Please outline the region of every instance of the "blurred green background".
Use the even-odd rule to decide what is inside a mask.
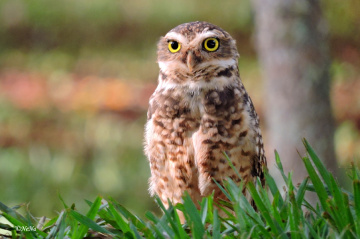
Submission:
[[[240,70],[244,83],[253,99],[261,118],[263,117],[262,102],[262,85],[253,38],[253,13],[249,0],[240,1],[232,0],[225,1],[211,0],[192,1],[142,0],[125,1],[111,0],[0,0],[0,201],[10,206],[30,202],[30,208],[36,216],[53,216],[63,207],[57,196],[59,192],[68,204],[74,202],[80,211],[86,209],[83,199],[93,200],[96,195],[111,196],[141,216],[148,210],[156,210],[156,206],[148,194],[147,183],[150,171],[142,149],[143,127],[146,121],[147,100],[156,86],[158,70],[156,62],[156,44],[159,37],[178,24],[198,20],[209,21],[225,29],[236,39],[240,56]],[[336,151],[343,165],[360,152],[360,0],[336,1],[323,1],[323,11],[329,26],[332,58],[332,102],[337,125],[336,138]],[[267,150],[267,154],[272,158],[272,150]],[[266,145],[266,125],[264,131]]]

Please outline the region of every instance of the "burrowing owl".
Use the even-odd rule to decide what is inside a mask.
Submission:
[[[240,79],[238,67],[238,54],[235,41],[227,32],[216,26],[206,22],[192,22],[177,26],[160,39],[158,46],[158,62],[160,70],[157,87],[150,99],[145,136],[145,152],[150,163],[151,177],[149,181],[151,194],[157,193],[164,204],[168,206],[167,198],[176,204],[181,201],[183,193],[187,191],[195,202],[215,191],[215,199],[225,197],[214,182],[213,178],[220,183],[228,176],[236,182],[241,182],[227,162],[224,152],[228,155],[236,169],[240,174],[245,182],[254,181],[258,175],[263,182],[264,177],[263,170],[266,164],[258,116],[250,99]]]

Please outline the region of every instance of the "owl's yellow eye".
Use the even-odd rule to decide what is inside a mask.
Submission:
[[[168,47],[170,51],[170,52],[175,53],[179,51],[181,47],[181,44],[176,41],[169,41],[168,46]]]
[[[203,46],[207,51],[212,52],[216,51],[219,47],[219,40],[215,38],[208,38],[203,42]]]

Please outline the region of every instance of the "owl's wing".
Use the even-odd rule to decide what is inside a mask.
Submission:
[[[252,174],[260,178],[263,187],[265,184],[265,178],[264,173],[267,169],[267,163],[265,155],[264,148],[261,131],[260,128],[260,120],[255,110],[253,103],[251,99],[246,92],[245,90],[243,98],[244,104],[248,106],[248,111],[250,116],[252,120],[252,125],[255,132],[256,152],[256,156],[254,159],[253,170]]]
[[[229,176],[235,183],[254,181],[258,176],[264,183],[264,165],[266,165],[258,118],[253,105],[245,90],[239,84],[230,88],[209,90],[208,92],[204,92],[204,113],[202,116],[199,130],[192,137],[195,151],[196,163],[199,170],[199,187],[202,195],[208,195],[215,189],[215,197],[221,196],[221,190],[213,183],[213,179],[220,183]],[[234,169],[227,162],[224,152],[232,162]],[[237,177],[237,172],[240,174],[241,178]]]

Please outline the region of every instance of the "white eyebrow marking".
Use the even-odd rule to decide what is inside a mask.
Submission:
[[[170,32],[166,34],[165,37],[166,39],[170,40],[174,40],[178,41],[178,42],[183,44],[188,42],[187,38],[185,37],[181,34],[174,32]]]
[[[214,32],[210,31],[205,33],[199,34],[199,35],[205,39],[205,38],[216,37],[217,37],[217,34]]]
[[[213,38],[217,38],[219,35],[219,31],[215,30],[205,32],[206,28],[203,32],[196,34],[196,37],[190,42],[193,43],[201,44],[205,39],[213,37]]]

